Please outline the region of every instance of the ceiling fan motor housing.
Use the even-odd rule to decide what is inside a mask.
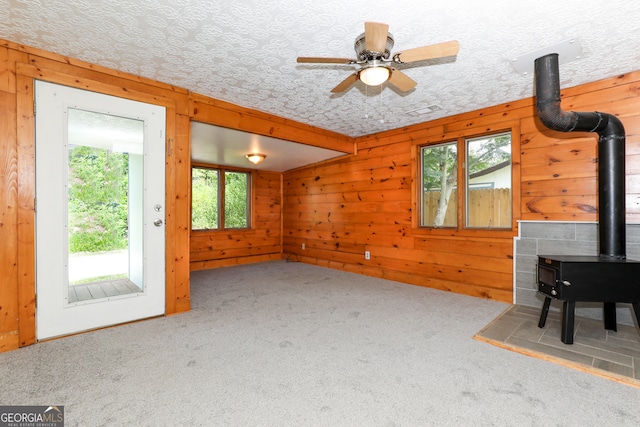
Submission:
[[[387,36],[385,50],[384,52],[375,52],[367,50],[366,47],[365,33],[362,33],[356,38],[354,47],[356,54],[357,60],[360,61],[378,60],[383,59],[388,60],[391,55],[391,51],[393,47],[394,43],[394,39],[391,33],[387,33]]]

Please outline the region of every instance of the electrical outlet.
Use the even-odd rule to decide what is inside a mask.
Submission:
[[[365,251],[364,255],[366,260],[370,260],[370,251]]]
[[[305,250],[306,248],[306,247],[305,243],[302,243],[302,250]]]

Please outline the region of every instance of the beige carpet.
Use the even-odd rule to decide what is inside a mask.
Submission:
[[[559,314],[550,312],[545,327],[541,329],[537,326],[541,309],[525,306],[513,305],[479,332],[474,338],[500,347],[593,374],[640,388],[640,331],[635,327],[618,324],[617,332],[605,330],[602,321],[580,317],[575,317],[575,328],[574,343],[570,345],[565,344],[560,340],[561,322]]]
[[[640,390],[593,375],[503,349],[474,339],[473,335],[507,309],[507,304],[297,263],[281,261],[192,272],[192,312],[157,318],[51,341],[0,354],[0,405],[64,405],[66,427],[79,426],[390,426],[640,426]]]

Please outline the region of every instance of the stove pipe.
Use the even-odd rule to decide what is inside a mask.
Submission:
[[[598,147],[598,181],[599,253],[600,258],[619,259],[626,259],[625,198],[625,130],[619,119],[613,115],[599,112],[566,112],[561,109],[558,62],[558,54],[554,53],[535,59],[536,103],[537,113],[542,123],[550,129],[563,132],[597,132],[599,136]]]

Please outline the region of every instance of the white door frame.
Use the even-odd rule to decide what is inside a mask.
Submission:
[[[160,315],[165,313],[165,128],[166,112],[164,107],[36,80],[35,87],[36,109],[36,295],[36,323],[37,339],[44,339]],[[143,290],[136,293],[72,303],[68,299],[68,290],[67,183],[68,175],[67,114],[69,107],[144,121],[143,166],[143,192],[142,199],[144,237],[138,245],[143,248]]]

